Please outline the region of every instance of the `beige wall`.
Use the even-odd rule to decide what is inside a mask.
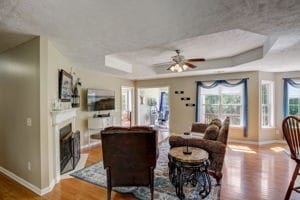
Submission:
[[[244,73],[220,74],[213,75],[199,76],[188,77],[172,78],[150,80],[146,80],[136,81],[136,87],[169,87],[170,119],[170,131],[176,133],[181,133],[189,129],[191,125],[195,120],[195,107],[186,107],[184,102],[180,100],[180,97],[191,97],[191,102],[195,104],[196,98],[196,81],[203,81],[223,79],[234,79],[249,78],[248,86],[249,104],[249,120],[248,137],[246,138],[243,137],[243,130],[240,128],[231,128],[229,135],[230,139],[246,140],[253,141],[258,141],[258,123],[259,125],[258,116],[258,105],[259,101],[258,94],[259,79],[258,72],[248,72]],[[175,94],[173,93],[178,90],[183,90],[185,95]]]
[[[260,141],[282,138],[281,134],[276,134],[276,130],[264,130],[260,128],[260,80],[275,80],[276,127],[280,129],[282,118],[283,77],[300,77],[300,72],[286,73],[272,73],[258,72],[223,74],[176,78],[136,81],[132,81],[114,77],[97,71],[91,71],[77,68],[56,49],[44,36],[32,40],[5,52],[0,55],[0,90],[2,94],[0,100],[0,132],[1,136],[0,147],[0,165],[36,186],[40,188],[45,188],[50,185],[53,180],[53,171],[52,167],[53,159],[53,133],[50,112],[53,101],[58,98],[58,70],[63,69],[70,72],[72,67],[76,74],[81,79],[82,85],[80,90],[81,98],[81,107],[78,112],[78,117],[75,127],[81,131],[81,146],[86,145],[88,140],[87,118],[93,116],[94,112],[85,112],[86,88],[108,89],[115,91],[116,99],[116,109],[110,113],[115,119],[115,125],[120,125],[121,107],[121,86],[150,87],[169,87],[170,119],[170,126],[171,132],[180,133],[190,128],[191,123],[195,121],[195,107],[186,107],[184,102],[179,99],[183,96],[192,98],[191,102],[195,102],[196,96],[196,81],[200,80],[204,81],[222,79],[232,79],[249,78],[249,136],[244,138],[242,128],[230,128],[229,138],[234,139],[253,141]],[[26,126],[26,117],[32,117],[32,127]],[[177,90],[185,90],[185,95],[173,94]],[[31,172],[27,168],[27,162],[31,162]]]
[[[85,101],[86,103],[85,94],[86,88],[108,89],[115,91],[116,99],[116,107],[115,111],[111,111],[111,115],[114,116],[116,125],[120,124],[121,108],[120,98],[121,96],[121,86],[133,86],[133,81],[113,77],[97,71],[92,71],[76,68],[67,58],[63,56],[47,38],[41,37],[41,84],[40,84],[42,96],[41,94],[41,104],[43,108],[41,107],[41,130],[41,135],[43,135],[41,142],[41,150],[43,155],[41,164],[42,168],[42,189],[50,185],[54,177],[52,164],[53,162],[53,135],[51,115],[51,106],[54,100],[58,98],[58,73],[60,69],[63,69],[71,74],[71,70],[76,73],[76,77],[80,77],[82,84],[80,91],[81,97],[81,106],[78,111],[78,117],[76,121],[76,129],[80,130],[81,134],[81,146],[86,145],[88,141],[87,118],[93,116],[94,112],[89,112],[85,111]],[[69,105],[71,103],[65,103]]]
[[[4,144],[2,139],[0,142],[0,166],[2,166],[4,161]],[[3,128],[0,124],[0,138],[4,138],[4,133]],[[4,103],[2,102],[2,98],[0,98],[0,104]],[[3,119],[1,118],[0,118],[1,121]],[[0,116],[2,116],[1,113]]]
[[[44,37],[39,37],[40,41],[40,132],[41,138],[40,142],[41,154],[41,178],[42,176],[41,184],[41,188],[45,188],[50,185],[52,180],[53,174],[53,169],[51,163],[53,163],[53,153],[52,149],[53,141],[53,135],[49,127],[51,127],[51,121],[49,109],[49,105],[48,100],[49,92],[48,88],[49,84],[48,73],[49,75],[48,60],[48,39]]]
[[[0,112],[1,142],[2,150],[1,155],[2,159],[1,166],[6,169],[29,182],[37,187],[41,187],[41,180],[40,137],[40,91],[39,84],[40,80],[39,61],[39,39],[36,38],[7,51],[0,55],[0,87],[1,95]],[[26,120],[28,117],[32,119],[32,126],[26,126]],[[28,170],[27,166],[27,162],[31,162],[31,171]]]
[[[87,121],[88,117],[92,117],[96,112],[87,112],[85,107],[86,101],[86,89],[88,88],[113,90],[115,93],[115,111],[102,111],[99,113],[106,113],[110,112],[111,116],[114,116],[114,125],[120,125],[121,121],[120,122],[121,116],[121,86],[134,86],[133,81],[128,80],[114,77],[97,71],[93,71],[80,69],[76,69],[76,73],[80,77],[82,84],[80,92],[81,100],[81,107],[78,113],[78,118],[76,121],[76,127],[80,130],[81,134],[81,144],[85,146],[88,142],[88,136]]]
[[[111,111],[111,115],[114,116],[116,125],[120,124],[121,108],[120,98],[121,96],[121,86],[134,86],[134,82],[127,80],[110,76],[100,72],[78,69],[56,49],[46,37],[40,37],[7,51],[0,55],[0,79],[2,95],[0,101],[0,117],[1,121],[0,128],[1,135],[0,148],[0,166],[12,172],[31,183],[39,188],[46,188],[52,183],[54,176],[52,164],[54,162],[53,157],[53,135],[51,115],[51,105],[54,100],[58,98],[58,72],[61,68],[70,73],[72,66],[77,76],[81,78],[82,85],[81,94],[81,107],[78,112],[78,118],[76,121],[76,128],[81,131],[81,146],[87,144],[87,118],[93,115],[95,112],[86,112],[84,107],[85,99],[85,88],[90,88],[109,89],[115,91],[116,99],[116,107],[115,111]],[[26,117],[32,117],[32,127],[26,127]],[[27,162],[31,162],[31,171],[27,170]]]
[[[170,126],[171,132],[180,133],[188,129],[190,125],[195,119],[195,108],[191,107],[185,107],[183,102],[179,100],[181,96],[191,97],[194,103],[196,99],[196,86],[195,81],[201,80],[203,81],[207,80],[230,79],[238,79],[246,77],[249,77],[248,87],[249,115],[249,128],[248,130],[249,136],[245,139],[242,134],[242,129],[233,127],[230,128],[229,138],[232,139],[253,141],[258,142],[262,142],[274,140],[282,140],[283,136],[282,137],[281,125],[283,118],[283,78],[300,78],[300,71],[294,72],[279,73],[261,72],[257,72],[224,74],[201,76],[174,78],[136,81],[136,87],[151,87],[170,86]],[[260,85],[263,80],[274,81],[274,128],[262,128],[260,122],[261,116],[261,89]],[[173,94],[177,90],[181,90],[186,91],[184,95]]]
[[[120,100],[121,96],[121,86],[133,86],[133,81],[123,79],[111,76],[98,71],[89,70],[77,68],[52,45],[51,42],[48,42],[48,102],[49,112],[50,114],[51,106],[52,102],[56,99],[58,99],[58,72],[61,68],[70,73],[72,67],[72,71],[75,72],[74,81],[76,77],[79,77],[83,85],[80,88],[81,106],[78,112],[78,118],[76,121],[76,128],[80,130],[81,134],[81,145],[83,146],[87,144],[88,140],[87,122],[87,118],[92,116],[97,112],[87,112],[85,108],[86,98],[86,89],[89,88],[102,89],[106,89],[115,91],[116,101],[116,109],[110,112],[114,119],[116,125],[120,125],[121,108],[121,104]],[[49,126],[49,130],[52,130],[51,123],[51,118],[49,114],[50,121]],[[108,112],[100,111],[103,113],[107,113]]]

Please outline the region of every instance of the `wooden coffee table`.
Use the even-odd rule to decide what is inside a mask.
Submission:
[[[183,153],[183,150],[187,147],[176,147],[171,149],[168,155],[169,161],[169,176],[171,183],[175,186],[176,194],[180,199],[184,199],[185,195],[183,191],[183,185],[191,184],[194,188],[198,184],[200,185],[200,189],[199,194],[203,199],[210,193],[211,189],[211,182],[210,177],[207,170],[210,163],[208,157],[208,153],[204,150],[200,148],[193,147],[189,147],[189,150],[193,152],[190,156]]]

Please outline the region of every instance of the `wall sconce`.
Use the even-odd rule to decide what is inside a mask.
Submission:
[[[80,78],[77,78],[76,82],[74,86],[72,97],[72,107],[75,108],[80,107],[80,96],[78,90],[78,86],[81,86]]]

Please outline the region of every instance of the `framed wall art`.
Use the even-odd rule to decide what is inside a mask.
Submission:
[[[60,70],[59,73],[59,99],[63,102],[70,102],[72,97],[72,75],[63,70]]]

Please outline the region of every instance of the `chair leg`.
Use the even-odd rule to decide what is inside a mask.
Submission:
[[[294,185],[296,179],[298,175],[300,167],[300,164],[297,164],[296,166],[291,180],[287,191],[285,196],[285,200],[289,200],[290,199],[290,195],[291,195]]]
[[[110,168],[108,167],[106,168],[107,178],[107,200],[111,200],[111,189],[112,191],[111,182],[111,175]]]
[[[216,176],[217,185],[220,185],[221,180],[223,175],[221,174],[223,173],[219,173],[217,177]]]
[[[222,172],[213,171],[209,171],[209,174],[215,178],[218,186],[219,185],[220,185],[221,180],[223,176]]]
[[[154,168],[152,167],[150,167],[150,185],[151,199],[152,200],[154,199]]]

